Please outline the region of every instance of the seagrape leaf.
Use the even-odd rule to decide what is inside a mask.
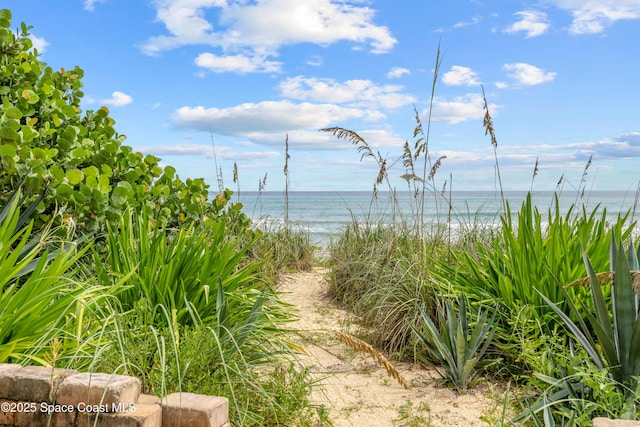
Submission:
[[[83,181],[84,176],[83,172],[77,169],[72,169],[67,171],[65,175],[71,185],[76,185]]]
[[[0,156],[5,156],[12,157],[16,155],[16,148],[11,145],[7,144],[3,144],[1,145],[0,146]]]
[[[49,169],[49,170],[51,174],[57,181],[61,182],[64,178],[64,172],[61,167],[55,164],[53,164]]]
[[[33,104],[37,103],[40,99],[38,95],[34,91],[26,89],[22,92],[23,99],[24,98],[25,98],[29,104]]]
[[[128,200],[133,191],[131,186],[128,182],[124,181],[120,181],[113,190],[112,195],[112,201],[115,206],[121,206],[125,204]]]
[[[22,118],[22,112],[19,108],[15,107],[9,107],[5,112],[7,118],[15,120],[18,120]]]

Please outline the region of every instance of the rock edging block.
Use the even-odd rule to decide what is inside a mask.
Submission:
[[[31,366],[23,367],[19,365],[11,364],[0,364],[0,398],[18,401],[43,402],[51,403],[55,401],[58,390],[61,384],[70,376],[78,373],[77,371],[37,366]]]
[[[194,426],[219,427],[228,425],[228,414],[229,402],[227,398],[221,397],[200,395],[182,392],[170,394],[162,399],[162,427],[176,427],[188,425]]]
[[[98,373],[80,373],[68,377],[59,385],[56,403],[63,405],[72,405],[79,402],[83,402],[89,407],[95,407],[95,412],[128,412],[128,405],[137,403],[141,389],[140,381],[136,378],[127,376]]]
[[[24,367],[14,364],[0,364],[0,427],[26,426],[71,427],[91,426],[100,427],[230,427],[228,420],[229,403],[227,398],[184,393],[173,393],[162,399],[154,395],[141,394],[140,381],[133,377],[100,373],[78,373],[77,371],[34,366]]]

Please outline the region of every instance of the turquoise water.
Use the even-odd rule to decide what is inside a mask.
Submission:
[[[371,192],[331,192],[289,192],[289,222],[309,232],[314,243],[325,246],[329,243],[331,237],[337,235],[343,226],[351,220],[352,216],[362,221],[370,219],[374,222],[390,222],[399,219],[397,212],[394,216],[393,204],[389,193],[380,192],[373,202]],[[491,226],[499,223],[499,215],[502,211],[502,201],[499,193],[493,192],[475,191],[471,192],[459,191],[444,195],[427,193],[424,207],[424,219],[426,224],[447,223],[449,218],[453,229],[461,224],[481,224]],[[606,192],[593,191],[583,195],[572,192],[559,193],[560,208],[564,214],[573,204],[577,207],[584,206],[590,211],[598,205],[607,209],[608,216],[612,218],[629,210],[635,213],[636,193],[610,191]],[[239,195],[234,194],[233,201],[241,201],[244,212],[259,226],[276,226],[284,223],[285,215],[285,204],[283,192],[244,192]],[[553,191],[532,193],[532,202],[545,214],[553,202]],[[397,197],[403,214],[410,218],[417,201],[409,192],[399,192]],[[513,214],[517,213],[528,192],[505,192],[505,197],[508,201]]]

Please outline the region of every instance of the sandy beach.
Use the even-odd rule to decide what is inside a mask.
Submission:
[[[291,325],[293,341],[302,346],[308,354],[300,356],[301,364],[307,367],[319,384],[311,395],[312,404],[325,406],[335,427],[362,426],[474,426],[490,425],[490,420],[500,419],[505,390],[503,385],[482,381],[477,387],[462,394],[443,386],[440,377],[434,368],[408,363],[391,362],[409,385],[408,390],[388,376],[385,370],[369,355],[356,352],[338,339],[336,332],[357,334],[357,320],[349,313],[336,307],[327,296],[328,285],[324,278],[327,269],[316,267],[312,271],[284,275],[278,289],[285,301],[293,305],[299,318]]]

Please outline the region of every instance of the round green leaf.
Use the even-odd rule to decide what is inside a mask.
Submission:
[[[8,127],[3,127],[1,128],[0,129],[0,141],[3,142],[7,141],[12,142],[18,141],[20,138],[18,133],[14,130]]]
[[[86,167],[83,171],[85,176],[97,177],[99,175],[99,171],[97,167],[93,165]]]
[[[57,194],[61,196],[66,198],[72,195],[73,191],[71,187],[67,184],[65,183],[61,183],[56,189]]]
[[[98,178],[98,182],[100,189],[101,193],[105,194],[108,193],[111,189],[109,176],[104,174],[101,174]]]
[[[120,181],[116,186],[113,191],[112,196],[112,200],[115,206],[121,206],[126,203],[133,192],[133,190],[131,186],[128,182],[124,181]]]
[[[12,15],[10,10],[8,9],[0,9],[0,18],[1,18],[5,20],[11,21]]]
[[[22,118],[22,111],[19,109],[15,107],[9,107],[5,112],[7,118],[11,119],[18,120]]]
[[[55,179],[60,182],[63,180],[64,176],[64,172],[61,167],[55,164],[53,164],[49,169],[50,172]]]
[[[11,145],[7,144],[3,144],[1,145],[0,146],[0,156],[5,156],[12,157],[16,155],[16,148]]]
[[[34,104],[38,102],[39,101],[39,97],[35,92],[31,90],[25,89],[22,93],[23,98],[25,98],[29,104]]]
[[[67,171],[65,175],[70,184],[75,185],[79,184],[83,180],[84,176],[83,172],[77,169],[72,169]]]
[[[109,177],[113,175],[113,171],[111,167],[109,165],[103,164],[101,167],[102,172]]]

